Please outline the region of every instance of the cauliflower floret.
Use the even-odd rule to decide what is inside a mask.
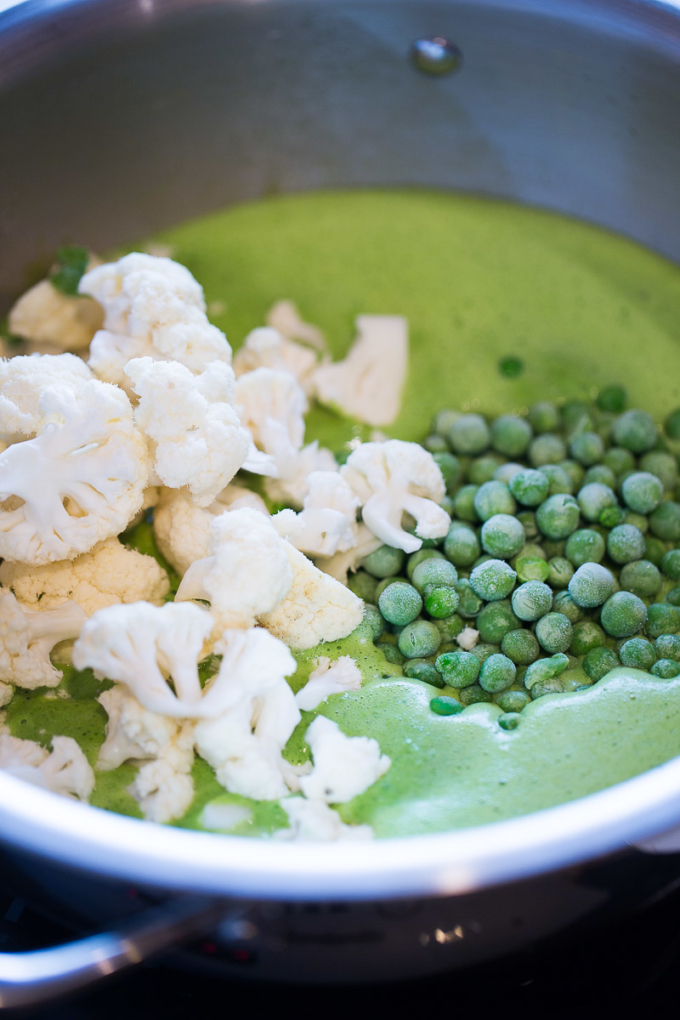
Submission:
[[[295,304],[289,300],[280,300],[274,304],[265,317],[267,325],[278,331],[282,335],[290,340],[299,341],[323,353],[326,351],[326,342],[323,334],[319,328],[302,320]]]
[[[212,361],[231,362],[231,349],[223,333],[207,320],[202,289],[188,270],[170,259],[141,253],[132,253],[115,262],[100,266],[86,273],[80,281],[79,292],[96,298],[105,311],[104,329],[97,332],[91,344],[89,365],[98,377],[108,382],[126,385],[125,366],[133,358],[147,356],[163,361],[172,360],[179,362],[195,373],[201,373]]]
[[[20,603],[42,612],[55,608],[68,599],[75,600],[88,616],[102,608],[123,602],[147,601],[160,606],[169,590],[169,582],[167,574],[154,558],[123,546],[117,538],[112,537],[94,547],[91,551],[76,558],[38,566],[4,561],[0,566],[0,584],[13,591]]]
[[[204,646],[213,626],[211,615],[196,606],[170,603],[158,608],[142,601],[126,605],[115,605],[99,610],[87,620],[73,650],[73,662],[77,669],[92,668],[99,675],[125,684],[143,706],[153,712],[179,718],[192,718],[212,714],[217,692],[213,684],[211,697],[201,689],[197,663],[203,656]],[[174,692],[169,685],[165,677],[172,679]]]
[[[74,393],[64,389],[45,390],[40,397],[40,411],[52,418],[37,437],[11,445],[0,456],[0,557],[38,564],[75,557],[90,550],[99,542],[122,531],[140,508],[148,478],[148,454],[143,436],[134,428],[130,401],[120,389],[91,379]]]
[[[275,329],[268,327],[252,330],[245,339],[243,346],[236,352],[233,363],[236,376],[239,377],[258,368],[263,367],[291,374],[298,382],[305,392],[310,393],[312,389],[312,375],[317,365],[317,356],[313,351],[286,338]]]
[[[161,758],[141,766],[132,784],[128,787],[128,791],[140,805],[146,819],[159,823],[166,823],[179,818],[186,813],[194,797],[194,785],[191,775],[177,770],[168,760]]]
[[[339,552],[330,557],[315,557],[316,564],[321,570],[342,583],[346,585],[349,571],[355,572],[366,557],[383,544],[363,523],[358,523],[357,528],[357,541],[355,546],[346,552]]]
[[[95,785],[94,773],[78,744],[72,738],[61,736],[52,737],[52,753],[33,741],[16,738],[6,733],[0,733],[0,769],[26,781],[64,796],[69,796],[88,802]]]
[[[348,484],[337,471],[317,471],[308,476],[308,491],[303,501],[303,510],[299,513],[286,509],[275,515],[272,520],[277,532],[298,549],[308,555],[330,557],[339,552],[345,552],[357,545],[358,533],[356,514],[360,501]]]
[[[352,452],[340,472],[361,500],[363,522],[383,543],[410,553],[419,549],[422,543],[421,539],[442,537],[447,534],[450,524],[449,516],[438,504],[445,496],[445,486],[441,471],[430,453],[416,443],[390,440],[380,443],[364,443]],[[402,529],[402,516],[406,511],[416,520],[416,536],[409,535]]]
[[[460,648],[466,651],[470,651],[477,645],[479,638],[479,631],[468,626],[467,625],[455,639]]]
[[[298,453],[289,456],[283,454],[275,458],[277,473],[276,477],[268,477],[265,482],[267,494],[274,501],[289,503],[296,508],[300,509],[309,490],[309,479],[311,474],[317,472],[337,472],[337,464],[330,450],[319,447],[316,440],[301,449]]]
[[[322,403],[337,407],[345,414],[373,426],[392,424],[398,416],[401,404],[401,396],[406,377],[408,362],[408,322],[402,316],[362,315],[356,319],[358,338],[343,361],[318,366],[314,373],[313,384],[317,399]]]
[[[219,494],[214,502],[203,508],[196,507],[187,494],[181,491],[166,489],[161,490],[160,501],[154,513],[153,526],[159,550],[182,576],[191,564],[210,555],[211,541],[210,525],[213,519],[228,510],[235,510],[247,507],[269,517],[268,509],[262,498],[250,490],[231,483]]]
[[[302,778],[300,783],[303,794],[311,800],[321,800],[328,804],[346,802],[361,794],[389,770],[391,763],[389,756],[382,755],[377,740],[365,736],[347,737],[333,721],[319,715],[310,726],[305,736],[313,757],[314,767],[310,774]]]
[[[344,824],[339,813],[320,800],[307,800],[302,797],[290,797],[281,801],[281,806],[288,816],[290,828],[277,831],[274,835],[280,839],[303,841],[333,841],[364,840],[373,838],[373,829],[368,825],[348,825]]]
[[[22,607],[12,593],[0,589],[0,680],[28,689],[57,686],[63,674],[54,667],[50,660],[50,652],[61,641],[72,639],[78,636],[87,617],[81,608],[74,602],[63,603],[59,608],[38,612]]]
[[[363,602],[345,586],[317,568],[310,560],[288,543],[284,542],[284,547],[292,570],[293,580],[287,595],[273,610],[260,616],[259,622],[293,649],[307,649],[323,641],[333,641],[348,636],[363,619]]]
[[[97,302],[88,298],[71,296],[60,291],[48,280],[42,280],[22,295],[11,309],[8,319],[9,330],[14,335],[38,344],[47,344],[67,351],[80,351],[88,347],[95,333],[103,325],[103,310]]]
[[[287,794],[286,777],[289,773],[281,753],[301,717],[292,691],[284,677],[295,671],[295,661],[286,646],[265,631],[257,629],[227,631],[215,648],[224,654],[219,674],[228,678],[229,705],[223,701],[223,710],[214,718],[199,721],[195,726],[194,737],[198,752],[215,770],[218,781],[231,792],[262,800],[275,800]]]
[[[212,612],[222,627],[252,627],[258,618],[272,610],[284,599],[292,584],[293,576],[284,545],[269,519],[256,510],[243,508],[239,510],[228,511],[213,519],[211,526],[211,555],[192,564],[185,573],[176,596],[178,602],[193,599],[200,599],[210,602]]]
[[[213,501],[241,467],[248,453],[251,437],[241,426],[238,415],[231,405],[234,392],[234,374],[230,366],[218,361],[210,363],[202,374],[195,376],[181,364],[171,361],[161,362],[145,357],[131,360],[124,369],[140,399],[134,413],[135,423],[153,443],[155,473],[163,484],[172,488],[188,487],[197,506],[207,506]]]
[[[93,377],[90,369],[78,356],[69,353],[56,355],[42,354],[23,355],[0,361],[0,438],[6,442],[13,442],[38,435],[50,419],[48,413],[40,407],[40,398],[45,390],[59,387],[71,392],[78,390]]]
[[[306,685],[296,694],[296,701],[299,708],[308,711],[313,711],[331,695],[342,692],[360,690],[362,679],[361,673],[354,659],[350,655],[339,657],[333,664],[328,657],[322,656],[317,661],[317,667],[310,675]]]

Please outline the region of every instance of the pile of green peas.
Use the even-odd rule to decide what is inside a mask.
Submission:
[[[439,465],[447,488],[443,505],[453,520],[446,537],[427,541],[412,555],[384,545],[369,555],[348,581],[352,590],[365,600],[375,639],[389,661],[402,666],[404,674],[442,690],[431,702],[433,712],[449,716],[476,702],[495,702],[501,709],[500,726],[514,730],[523,708],[538,697],[588,688],[618,665],[644,670],[664,680],[680,674],[680,408],[670,414],[661,428],[647,411],[628,408],[624,387],[613,385],[601,390],[594,401],[538,402],[520,414],[504,414],[490,421],[480,414],[443,410],[435,417],[431,433],[422,443]]]

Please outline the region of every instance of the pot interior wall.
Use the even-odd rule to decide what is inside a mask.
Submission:
[[[428,2],[424,0],[290,0],[257,3],[169,0],[158,11],[152,0],[80,0],[64,6],[33,2],[0,17],[0,310],[44,269],[56,245],[74,240],[100,250],[223,206],[273,193],[333,187],[413,185],[473,190],[556,209],[621,231],[675,259],[680,259],[680,131],[680,16],[655,4],[624,2]],[[414,38],[438,34],[451,38],[465,55],[462,71],[449,77],[434,79],[413,69],[407,55]]]

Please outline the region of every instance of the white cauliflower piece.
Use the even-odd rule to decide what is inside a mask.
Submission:
[[[467,625],[455,639],[459,647],[465,651],[470,651],[477,645],[479,638],[479,631],[468,626]]]
[[[10,310],[8,321],[9,330],[14,335],[38,344],[47,344],[67,351],[80,351],[88,347],[95,333],[103,325],[103,311],[98,303],[88,298],[71,296],[59,291],[48,279],[41,281],[23,294]]]
[[[251,437],[241,426],[238,415],[231,405],[234,392],[234,374],[230,366],[218,361],[210,363],[201,375],[195,376],[181,364],[171,361],[161,362],[145,357],[131,360],[124,370],[140,400],[134,414],[136,426],[152,441],[156,475],[164,485],[173,488],[188,487],[197,506],[207,506],[213,501],[241,467],[248,453]]]
[[[49,414],[40,407],[40,398],[45,390],[57,387],[64,388],[71,392],[78,390],[92,377],[91,371],[81,358],[69,353],[56,355],[42,354],[23,355],[0,361],[0,438],[7,443],[37,435],[51,419]]]
[[[293,573],[289,564],[285,544],[278,535],[269,518],[265,517],[257,510],[244,508],[225,512],[211,522],[211,556],[195,561],[187,569],[176,595],[177,602],[193,599],[199,599],[210,602],[212,611],[222,627],[252,627],[258,618],[273,610],[286,597],[293,581]]]
[[[311,773],[300,780],[301,791],[309,800],[321,800],[328,804],[346,802],[361,794],[389,770],[391,763],[389,756],[382,755],[377,740],[365,736],[347,737],[333,721],[318,715],[304,735],[313,756],[314,767]]]
[[[148,477],[148,455],[144,438],[133,426],[131,403],[120,389],[91,379],[73,394],[65,389],[44,390],[40,398],[40,412],[53,417],[37,437],[11,445],[0,456],[0,556],[6,559],[39,564],[70,558],[89,551],[100,541],[122,532],[141,506]]]
[[[319,328],[302,320],[296,305],[291,300],[280,300],[274,304],[265,317],[267,325],[276,330],[287,339],[304,343],[322,353],[326,352],[326,342],[323,334]]]
[[[331,451],[321,447],[315,441],[302,448],[298,453],[290,455],[283,453],[275,458],[277,473],[275,477],[268,477],[265,483],[268,497],[275,501],[289,503],[300,510],[309,491],[309,477],[314,472],[337,472],[337,464]]]
[[[288,772],[281,753],[301,717],[292,691],[284,677],[295,671],[295,662],[288,648],[265,631],[256,629],[226,631],[222,640],[216,644],[216,650],[223,653],[222,664],[214,685],[220,684],[220,677],[226,678],[225,692],[229,698],[229,703],[223,699],[221,712],[214,718],[201,720],[195,725],[194,736],[197,751],[214,769],[218,780],[230,792],[261,800],[275,800],[287,794],[286,776]]]
[[[28,782],[61,795],[88,801],[95,786],[94,773],[78,744],[71,737],[53,736],[51,753],[34,741],[20,739],[3,732],[0,736],[0,769]]]
[[[306,393],[312,393],[312,376],[317,364],[317,356],[313,351],[286,338],[275,329],[268,327],[252,330],[245,339],[243,345],[234,356],[233,366],[237,377],[261,367],[292,374]]]
[[[361,500],[363,522],[383,543],[410,553],[419,549],[422,543],[421,539],[442,537],[447,534],[450,524],[450,517],[438,504],[445,496],[445,486],[441,471],[430,453],[418,444],[395,440],[379,443],[364,443],[352,452],[340,472]],[[409,513],[416,521],[416,536],[409,535],[402,528],[403,513]]]
[[[271,611],[260,616],[258,621],[273,634],[295,649],[308,649],[323,641],[333,641],[348,636],[363,619],[363,602],[345,586],[317,568],[310,560],[288,543],[283,542],[293,576],[292,584],[285,598]]]
[[[115,605],[99,610],[87,620],[73,649],[73,663],[77,669],[92,668],[99,675],[125,684],[143,706],[153,712],[178,718],[196,718],[214,713],[220,691],[213,686],[204,692],[201,687],[198,671],[198,662],[203,656],[204,646],[214,624],[210,614],[196,606],[170,603],[157,607],[143,601],[126,605]],[[174,690],[169,686],[167,679],[172,679]]]
[[[128,787],[128,791],[140,805],[146,819],[159,823],[167,823],[183,816],[190,806],[194,796],[194,785],[191,775],[177,770],[168,760],[162,758],[141,766],[132,784]]]
[[[231,483],[219,493],[215,501],[206,507],[198,508],[185,492],[163,488],[159,503],[154,512],[153,527],[159,550],[182,576],[194,561],[208,557],[211,549],[211,537],[210,526],[214,518],[229,510],[236,510],[247,507],[269,517],[268,509],[262,498],[250,490]]]
[[[115,262],[102,265],[86,273],[80,281],[79,291],[96,299],[105,311],[104,329],[97,332],[91,344],[89,364],[97,376],[105,381],[126,385],[125,366],[133,358],[148,356],[155,360],[179,362],[195,373],[201,373],[212,361],[231,362],[231,349],[223,333],[208,322],[202,288],[187,269],[170,259],[141,253],[132,253]]]
[[[64,560],[39,566],[5,561],[0,564],[0,584],[13,591],[20,603],[43,612],[57,607],[67,600],[74,600],[88,616],[102,608],[123,602],[147,601],[160,606],[169,590],[169,580],[166,572],[153,557],[125,547],[117,538],[112,537],[97,545],[91,551],[71,560]]]
[[[383,315],[361,315],[356,320],[358,338],[343,361],[321,365],[314,372],[313,383],[317,399],[322,403],[339,408],[345,415],[374,426],[388,425],[394,422],[400,411],[402,390],[405,382],[408,364],[408,322],[403,317]]]
[[[356,572],[364,559],[383,544],[362,521],[357,526],[357,541],[355,546],[346,552],[339,552],[330,557],[315,557],[316,565],[323,571],[342,583],[346,585],[349,571]]]
[[[51,664],[50,655],[53,648],[62,641],[72,639],[78,636],[87,617],[81,608],[73,602],[65,602],[58,608],[38,612],[22,607],[11,592],[0,590],[0,680],[28,689],[57,686],[63,674]]]
[[[356,514],[360,501],[349,485],[337,471],[316,471],[308,476],[308,491],[303,501],[303,509],[300,514],[288,509],[281,511],[271,519],[278,533],[298,549],[308,555],[330,557],[339,552],[345,552],[357,545],[358,535]]]
[[[308,711],[312,711],[333,694],[359,690],[362,683],[361,673],[354,659],[350,655],[339,657],[333,664],[328,657],[322,656],[317,661],[317,667],[310,675],[306,685],[296,694],[296,701],[299,708]]]
[[[373,838],[373,829],[368,825],[346,825],[337,811],[331,808],[321,800],[307,800],[302,797],[290,797],[281,801],[281,806],[288,816],[290,828],[277,831],[274,835],[280,839],[303,841],[333,841],[364,840]]]

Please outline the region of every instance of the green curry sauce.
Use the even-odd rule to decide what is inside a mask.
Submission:
[[[614,381],[626,384],[632,403],[661,416],[680,402],[680,349],[677,311],[680,306],[680,269],[631,242],[574,220],[488,200],[427,191],[318,193],[273,199],[234,208],[154,237],[191,270],[204,287],[211,317],[236,347],[278,298],[295,299],[304,317],[324,329],[335,357],[341,356],[352,341],[354,316],[361,313],[404,314],[411,324],[411,363],[402,412],[389,434],[414,441],[426,435],[433,412],[445,406],[499,413],[515,410],[535,400],[591,396],[598,387]],[[363,674],[361,691],[332,696],[318,711],[337,721],[347,735],[373,735],[393,761],[389,772],[364,794],[339,809],[346,822],[371,824],[379,837],[458,829],[514,816],[575,799],[645,771],[680,753],[680,677],[667,680],[621,667],[589,689],[542,697],[523,710],[519,728],[507,732],[498,726],[499,707],[476,703],[457,715],[442,718],[428,708],[432,696],[449,693],[403,677],[400,668],[387,662],[363,624],[350,638],[296,655],[299,668],[290,681],[295,691],[304,684],[318,655],[353,655]],[[94,765],[105,732],[106,714],[94,698],[103,686],[90,674],[67,668],[58,692],[18,690],[6,713],[13,734],[47,744],[54,733],[74,736]],[[247,804],[253,813],[231,831],[244,835],[267,835],[287,824],[279,804],[251,802],[225,792],[206,763],[197,758],[194,768],[196,799],[179,826],[200,828],[202,810],[208,802]],[[135,816],[141,813],[126,789],[135,771],[128,765],[98,776],[92,804]],[[368,431],[321,408],[309,413],[307,435],[338,451],[351,436]],[[309,756],[303,735],[315,713],[305,713],[285,752],[297,764]],[[130,541],[144,552],[153,551],[147,524],[130,534]],[[500,358],[521,358],[523,371],[512,379],[499,371]]]

